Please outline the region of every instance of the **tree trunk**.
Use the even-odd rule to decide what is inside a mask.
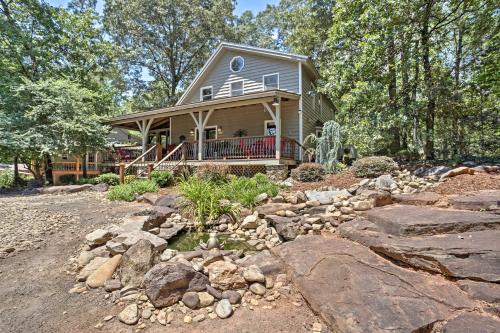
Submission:
[[[427,102],[426,119],[425,117],[426,125],[426,137],[425,152],[427,161],[435,159],[434,142],[434,131],[435,115],[436,103],[432,72],[432,67],[430,59],[430,38],[429,23],[433,4],[433,0],[428,0],[425,7],[424,18],[421,33],[422,53],[425,85],[426,85]]]
[[[388,74],[388,92],[389,104],[388,106],[392,117],[399,119],[397,112],[397,80],[396,75],[395,52],[396,54],[394,36],[391,30],[388,35],[387,52]],[[401,149],[400,142],[401,135],[400,134],[400,125],[397,119],[396,122],[391,129],[392,137],[392,142],[390,148],[392,154],[398,153]]]
[[[14,177],[15,183],[19,183],[20,181],[19,170],[18,166],[19,160],[19,156],[17,153],[14,157]]]
[[[413,135],[413,140],[415,147],[416,151],[419,152],[421,146],[419,136],[419,116],[416,102],[417,98],[417,92],[419,83],[420,75],[420,66],[419,43],[418,39],[415,43],[414,52],[414,59],[415,63],[414,74],[411,99],[412,105],[412,113]]]
[[[460,96],[460,74],[462,58],[463,42],[463,34],[464,26],[460,22],[457,33],[455,52],[454,75],[455,88],[454,97],[455,103],[454,108],[452,114],[453,115],[452,126],[454,140],[453,149],[453,155],[458,155],[463,153],[461,147],[463,147],[463,133],[462,122],[460,121],[461,113],[459,108]]]

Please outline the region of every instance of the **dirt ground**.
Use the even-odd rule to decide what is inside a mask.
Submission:
[[[357,178],[351,171],[347,170],[336,174],[329,174],[324,176],[323,180],[316,182],[297,182],[291,187],[290,191],[302,191],[316,189],[326,186],[330,186],[338,188],[347,188],[351,186],[360,182],[364,178]]]
[[[115,316],[110,322],[103,322],[103,318],[109,315],[117,315],[123,307],[112,303],[104,297],[106,293],[101,290],[94,290],[82,295],[68,293],[75,283],[74,276],[67,272],[69,258],[77,253],[85,235],[98,227],[115,221],[129,212],[140,208],[142,204],[118,203],[110,203],[99,193],[79,193],[79,194],[0,197],[0,207],[3,215],[0,215],[0,229],[8,228],[15,231],[17,226],[23,229],[39,217],[22,214],[23,222],[7,217],[19,210],[37,211],[41,210],[45,212],[42,218],[49,212],[60,218],[66,219],[71,218],[72,223],[61,223],[49,232],[37,234],[36,246],[13,252],[6,259],[0,259],[0,333],[48,332],[136,332],[136,326],[128,326],[118,322]],[[310,332],[314,322],[320,322],[296,292],[292,292],[290,296],[283,297],[274,303],[274,309],[262,309],[263,302],[253,310],[246,308],[239,308],[229,320],[206,320],[200,323],[184,324],[179,314],[171,325],[166,327],[158,324],[147,322],[147,327],[142,332]],[[101,322],[105,325],[99,329],[93,326]]]
[[[436,193],[445,195],[456,194],[462,194],[468,192],[483,190],[496,190],[500,189],[500,175],[498,174],[478,173],[473,175],[466,174],[460,175],[450,178],[444,182],[433,188],[431,191]]]

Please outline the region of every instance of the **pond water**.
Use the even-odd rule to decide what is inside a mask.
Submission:
[[[205,232],[191,232],[189,231],[176,236],[170,240],[169,240],[167,248],[176,250],[181,251],[189,251],[193,250],[200,245],[200,241],[206,243],[209,237],[209,233]],[[255,248],[251,246],[245,241],[237,240],[230,238],[230,234],[218,234],[217,237],[220,243],[224,245],[223,250],[236,250],[251,251],[255,251]]]

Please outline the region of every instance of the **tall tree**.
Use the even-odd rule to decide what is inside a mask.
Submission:
[[[125,56],[124,60],[129,66],[129,75],[133,78],[129,82],[135,82],[136,91],[146,91],[155,97],[149,101],[143,99],[139,106],[148,107],[159,107],[175,103],[179,97],[181,92],[192,79],[218,43],[228,36],[235,36],[232,27],[234,18],[233,14],[234,4],[233,0],[197,0],[193,1],[179,0],[156,0],[147,2],[135,0],[107,0],[104,8],[105,26],[113,40],[125,50]]]

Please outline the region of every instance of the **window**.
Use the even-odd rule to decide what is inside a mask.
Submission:
[[[202,87],[200,90],[200,101],[203,101],[212,100],[213,96],[212,90],[213,90],[212,86],[208,86],[206,87]]]
[[[279,73],[273,73],[275,74],[264,75],[263,78],[263,90],[268,90],[279,89]]]
[[[316,137],[319,138],[322,136],[322,127],[316,127],[315,132]]]
[[[204,130],[203,140],[208,140],[217,139],[217,126],[206,126]],[[196,129],[194,129],[195,136],[195,140],[198,140],[198,130]]]
[[[266,120],[265,123],[265,130],[264,135],[268,136],[272,136],[276,135],[276,126],[274,121],[270,120]]]
[[[240,72],[244,67],[245,63],[244,58],[240,56],[233,57],[230,63],[230,68],[232,72]]]
[[[233,82],[230,84],[231,92],[231,96],[236,96],[243,95],[244,90],[243,87],[243,81],[235,81],[237,82]]]

